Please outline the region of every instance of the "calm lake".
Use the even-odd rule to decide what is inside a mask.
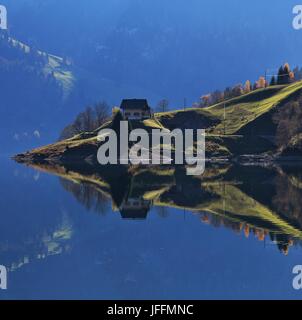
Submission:
[[[0,264],[8,269],[8,290],[0,290],[0,299],[157,299],[288,298],[302,298],[302,291],[295,291],[292,286],[294,265],[302,264],[302,169],[295,166],[276,166],[270,167],[225,165],[207,168],[203,177],[187,177],[181,169],[170,168],[135,170],[129,175],[114,176],[105,170],[97,171],[47,167],[31,168],[16,163],[4,155],[0,159]]]

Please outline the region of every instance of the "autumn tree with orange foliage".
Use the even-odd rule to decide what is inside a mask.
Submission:
[[[252,89],[252,86],[250,80],[247,80],[244,87],[244,92],[246,93],[250,93]]]
[[[257,82],[256,85],[257,83],[257,89],[264,88],[267,86],[267,83],[264,77],[262,75]]]

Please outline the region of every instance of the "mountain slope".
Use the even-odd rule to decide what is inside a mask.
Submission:
[[[203,109],[197,108],[189,108],[185,110],[179,110],[171,112],[160,113],[155,116],[168,127],[189,128],[201,128],[208,129],[208,133],[222,135],[230,135],[241,134],[243,129],[251,123],[253,124],[266,114],[293,97],[298,94],[302,93],[302,82],[300,81],[290,85],[275,86],[257,90],[233,99]]]
[[[35,140],[42,139],[42,141],[47,141],[46,136],[53,139],[51,131],[47,129],[52,123],[57,131],[64,123],[59,117],[62,112],[70,103],[73,99],[73,92],[75,84],[75,78],[72,71],[72,67],[61,58],[36,49],[21,42],[9,36],[4,32],[0,32],[0,80],[1,84],[0,91],[1,100],[0,117],[1,145],[6,149],[12,148],[16,145],[24,146],[32,144]]]
[[[68,58],[48,53],[43,51],[9,36],[8,32],[0,30],[0,94],[1,98],[0,119],[0,141],[4,149],[15,152],[16,149],[29,148],[38,143],[47,143],[57,138],[59,130],[66,125],[67,119],[74,117],[86,106],[105,100],[110,104],[118,103],[126,96],[138,95],[152,97],[152,92],[144,91],[130,85],[117,86],[114,82],[103,77],[101,73],[92,72],[76,65]],[[160,98],[153,95],[154,99]]]

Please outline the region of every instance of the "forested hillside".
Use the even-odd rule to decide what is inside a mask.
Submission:
[[[0,32],[0,85],[1,106],[0,111],[1,135],[5,143],[11,144],[29,140],[35,138],[41,137],[46,130],[45,124],[49,124],[47,117],[53,120],[54,115],[58,116],[63,107],[68,104],[73,92],[74,78],[68,62],[58,57],[50,55],[35,48],[27,45],[9,36],[5,31]]]

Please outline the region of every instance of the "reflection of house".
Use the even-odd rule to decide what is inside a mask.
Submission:
[[[128,219],[143,220],[147,218],[148,211],[150,210],[151,206],[151,201],[145,200],[142,198],[129,198],[123,202],[120,208],[120,212],[123,219]]]
[[[125,119],[134,120],[138,120],[147,119],[151,117],[151,108],[150,108],[146,99],[124,99],[121,104],[120,108],[122,111],[123,115]]]

